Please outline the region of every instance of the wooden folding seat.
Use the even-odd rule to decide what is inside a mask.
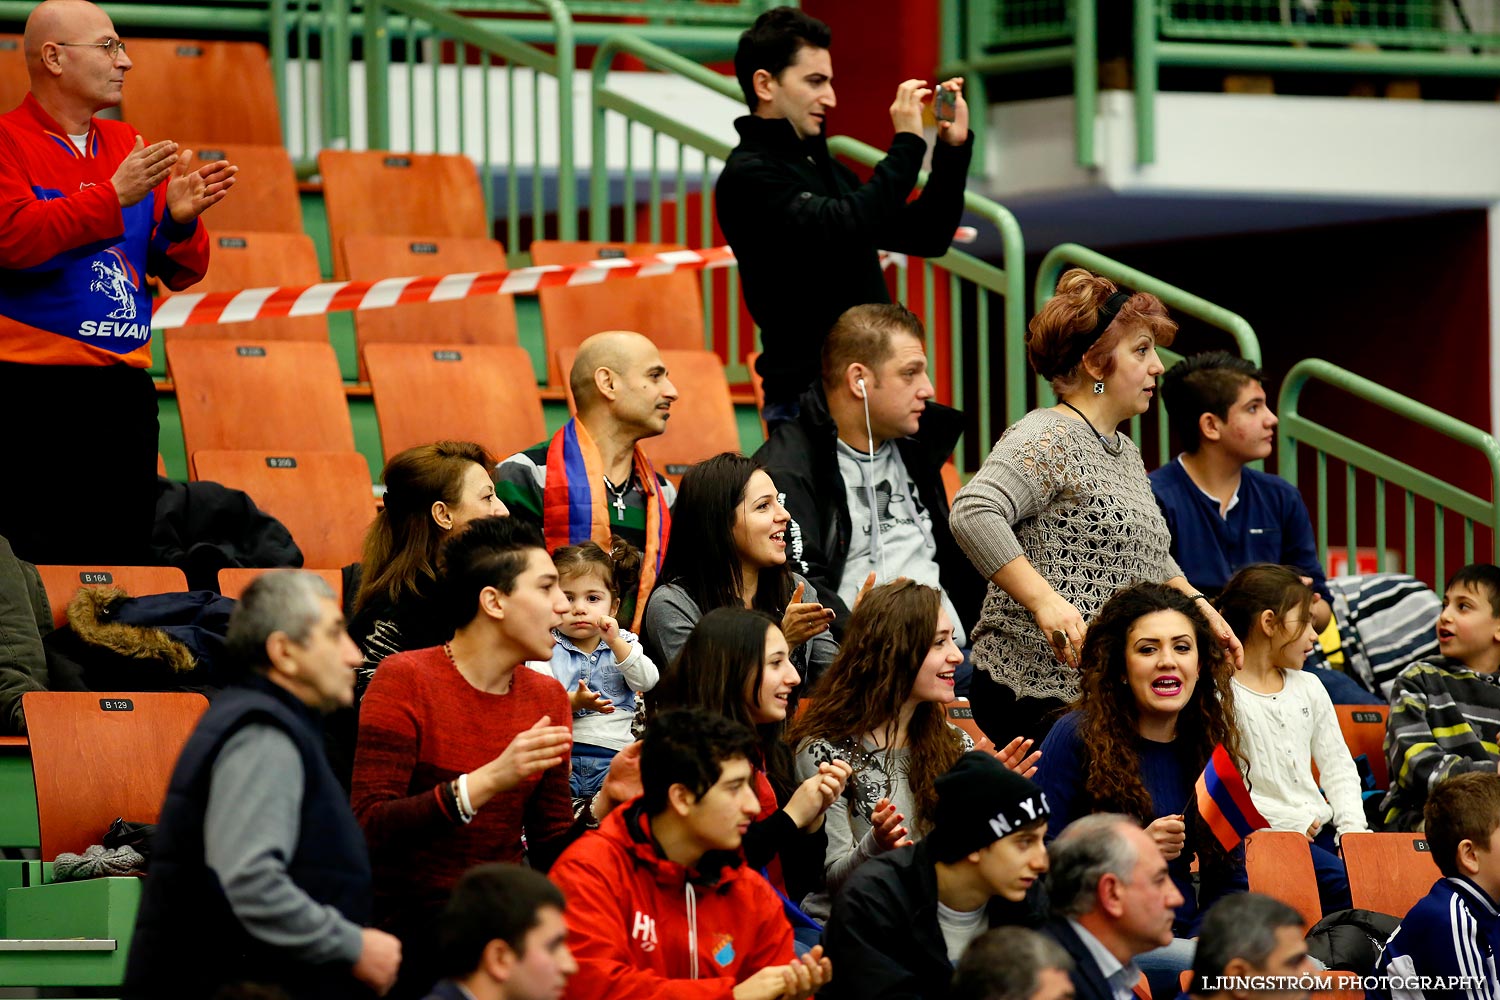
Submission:
[[[1246,843],[1246,868],[1250,890],[1276,898],[1297,910],[1304,920],[1304,930],[1313,926],[1323,917],[1315,871],[1306,835],[1292,831],[1276,831],[1265,829],[1252,833]]]
[[[189,589],[182,569],[166,566],[79,566],[41,565],[37,567],[52,613],[54,627],[61,627],[66,620],[66,609],[79,589],[87,587],[117,586],[133,597],[155,594],[185,592]]]
[[[741,452],[738,426],[722,360],[714,352],[703,350],[663,350],[659,353],[680,396],[673,402],[666,430],[662,435],[643,439],[641,445],[659,473],[676,483],[692,465],[723,452]],[[576,349],[562,349],[556,355],[557,370],[563,373],[570,410],[577,413],[566,373],[570,371],[576,356]]]
[[[0,34],[0,114],[18,106],[30,90],[29,76],[25,60],[22,34]]]
[[[270,60],[265,46],[255,42],[133,38],[125,39],[132,64],[123,93],[120,116],[140,131],[148,144],[163,139],[282,145],[284,141]]]
[[[487,295],[445,302],[413,304],[354,312],[357,343],[361,358],[361,378],[367,377],[362,355],[366,344],[386,342],[513,345],[518,343],[514,302],[512,296]],[[506,255],[503,245],[493,240],[476,238],[353,235],[343,238],[342,253],[350,280],[374,280],[396,277],[492,272],[506,269]]]
[[[190,470],[194,453],[207,450],[259,450],[268,453],[294,453],[302,451],[354,451],[354,437],[337,361],[330,343],[189,339],[166,342],[166,355],[176,394]]]
[[[198,479],[213,481],[246,492],[260,509],[281,521],[302,552],[305,567],[335,569],[359,560],[366,532],[376,511],[368,462],[359,452],[321,452],[209,451],[195,453],[194,463]]]
[[[968,698],[957,698],[946,706],[947,721],[967,733],[976,744],[986,738],[986,734],[981,730],[974,718],[972,706]]]
[[[220,570],[217,575],[219,590],[222,596],[238,600],[251,583],[260,576],[273,570],[265,568],[225,568]],[[341,569],[302,569],[318,576],[328,583],[340,605],[344,604],[343,579]]]
[[[1352,756],[1356,758],[1362,754],[1367,757],[1377,790],[1389,789],[1388,763],[1385,754],[1384,743],[1389,715],[1389,706],[1383,704],[1334,705],[1341,732]]]
[[[203,695],[183,692],[27,692],[22,699],[29,736],[42,862],[53,862],[62,852],[79,853],[99,842],[116,818],[148,823],[156,822],[178,756],[208,704]],[[27,877],[6,889],[0,987],[18,986],[112,988],[116,992],[123,979],[143,883],[138,877],[106,877],[60,882],[53,881],[49,865],[22,861]]]
[[[610,330],[628,330],[644,334],[665,350],[703,350],[706,345],[701,287],[698,272],[677,271],[656,277],[609,280],[581,286],[543,288],[538,291],[548,357],[555,358],[559,350],[576,349],[589,335]],[[686,249],[677,244],[573,242],[538,240],[530,247],[535,265],[573,264],[602,259],[639,256]],[[549,383],[557,387],[566,382],[567,372],[552,370]]]
[[[248,231],[304,234],[300,196],[293,164],[287,150],[280,145],[267,145],[217,142],[188,136],[175,137],[180,144],[195,151],[194,168],[221,159],[228,160],[239,168],[231,194],[204,212],[201,217],[211,233]]]
[[[210,230],[210,264],[205,278],[185,291],[202,292],[237,291],[256,288],[311,285],[322,281],[315,246],[309,237],[301,233]],[[325,315],[258,319],[244,323],[184,326],[166,331],[167,342],[189,339],[241,339],[247,342],[274,341],[297,341],[328,342],[328,329]]]
[[[377,343],[368,345],[365,353],[385,460],[408,448],[441,440],[467,440],[481,444],[497,460],[533,445],[547,437],[542,406],[528,353],[520,346]]]
[[[1347,833],[1339,840],[1347,870],[1353,907],[1373,910],[1401,918],[1427,893],[1440,874],[1423,834],[1402,832],[1398,833]]]
[[[318,167],[322,179],[325,209],[334,257],[335,277],[344,278],[348,273],[340,249],[345,237],[359,235],[490,238],[492,229],[476,167],[469,158],[459,155],[324,150],[318,154]]]

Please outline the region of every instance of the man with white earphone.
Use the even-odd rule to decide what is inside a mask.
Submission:
[[[881,584],[902,576],[941,588],[961,646],[965,626],[976,622],[985,584],[959,549],[948,528],[948,502],[941,474],[963,428],[962,413],[933,402],[934,388],[927,372],[924,329],[919,319],[898,303],[855,306],[841,316],[824,342],[820,382],[801,396],[799,416],[778,425],[756,455],[784,495],[782,502],[793,518],[788,534],[788,555],[834,613],[833,630],[839,636],[855,597],[871,572]]]

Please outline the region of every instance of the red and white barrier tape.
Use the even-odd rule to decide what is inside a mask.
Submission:
[[[244,322],[258,319],[320,315],[332,312],[384,308],[403,304],[453,301],[483,295],[529,293],[545,287],[589,285],[616,279],[659,276],[679,271],[710,270],[735,264],[733,251],[727,246],[697,250],[670,251],[639,258],[600,259],[572,265],[546,265],[491,272],[391,278],[374,281],[331,282],[301,287],[260,288],[229,292],[176,294],[155,306],[151,329],[168,329],[194,325]]]

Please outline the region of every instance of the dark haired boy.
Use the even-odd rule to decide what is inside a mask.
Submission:
[[[438,924],[439,956],[449,978],[437,983],[427,1000],[558,1000],[577,965],[569,950],[563,913],[565,907],[563,893],[540,873],[519,865],[495,862],[469,869],[456,885]]]
[[[928,257],[945,254],[961,216],[971,143],[961,77],[939,85],[953,94],[953,121],[940,123],[929,180],[920,197],[908,205],[926,151],[921,105],[932,92],[920,79],[900,83],[890,112],[896,136],[867,183],[830,157],[825,140],[825,116],[836,106],[828,26],[793,7],[780,7],[764,12],[740,38],[734,65],[750,114],[734,122],[742,140],[728,158],[715,188],[717,219],[738,260],[746,304],[762,332],[763,352],[756,366],[764,380],[767,425],[796,416],[798,396],[817,380],[822,339],[849,306],[891,301],[877,255],[881,249]]]
[[[1392,786],[1382,806],[1388,829],[1420,830],[1424,805],[1431,790],[1444,779],[1468,772],[1495,772],[1500,758],[1500,674],[1500,568],[1489,564],[1471,564],[1458,570],[1447,583],[1436,629],[1442,660],[1415,663],[1400,674],[1390,690],[1391,709],[1385,744]]]
[[[1394,977],[1410,986],[1405,989],[1371,989],[1367,995],[1374,1000],[1393,996],[1421,1000],[1425,997],[1476,1000],[1495,997],[1500,940],[1500,835],[1500,775],[1491,770],[1457,775],[1436,784],[1424,810],[1427,843],[1442,876],[1408,913],[1384,947],[1375,969],[1377,976]],[[1439,977],[1451,986],[1424,990],[1414,986],[1419,976],[1431,980]]]
[[[1273,563],[1298,567],[1321,599],[1313,607],[1314,627],[1320,632],[1326,628],[1331,614],[1331,598],[1317,553],[1307,509],[1297,489],[1280,477],[1246,467],[1271,455],[1278,420],[1266,399],[1263,371],[1244,358],[1219,351],[1192,355],[1172,367],[1163,377],[1161,389],[1171,427],[1184,449],[1175,459],[1150,473],[1152,488],[1172,535],[1172,553],[1192,586],[1211,595],[1217,593],[1237,570],[1254,563]]]
[[[1039,882],[1049,866],[1044,837],[1050,812],[1040,787],[1007,769],[989,753],[968,752],[936,782],[938,800],[931,832],[922,841],[868,860],[850,878],[834,901],[825,937],[828,956],[839,965],[840,975],[822,994],[825,999],[884,1000],[946,997],[955,966],[969,944],[989,929],[1001,926],[1040,926],[1047,916]]]
[[[579,969],[566,990],[569,1000],[673,998],[728,1000],[801,1000],[828,980],[832,967],[818,946],[800,960],[794,957],[793,936],[779,897],[763,877],[745,865],[740,849],[743,836],[760,809],[749,762],[759,754],[755,735],[748,728],[703,709],[664,712],[652,721],[643,740],[640,762],[643,795],[609,813],[600,827],[569,846],[549,874],[570,900],[566,916]]]

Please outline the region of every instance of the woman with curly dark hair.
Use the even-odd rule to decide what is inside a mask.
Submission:
[[[1179,940],[1196,936],[1201,915],[1219,896],[1246,888],[1242,853],[1227,854],[1198,818],[1193,804],[1195,783],[1217,745],[1223,744],[1243,774],[1248,769],[1235,725],[1231,662],[1196,601],[1172,586],[1144,582],[1117,592],[1103,607],[1086,634],[1081,657],[1080,697],[1044,740],[1037,779],[1050,805],[1049,836],[1055,836],[1074,819],[1097,812],[1123,813],[1139,820],[1160,848],[1184,902],[1178,909],[1173,932]],[[1192,942],[1182,941],[1137,959],[1148,975],[1190,967]],[[1195,854],[1199,862],[1199,884],[1195,890],[1191,866]]]
[[[824,865],[826,891],[809,896],[803,907],[818,919],[827,919],[830,896],[862,861],[926,834],[936,803],[935,781],[974,745],[968,735],[946,722],[945,705],[954,700],[954,673],[963,656],[953,641],[953,624],[942,607],[940,590],[903,579],[871,590],[854,608],[837,658],[808,695],[809,704],[794,721],[787,738],[797,747],[797,778],[803,781],[819,773],[820,766],[842,759],[853,767],[842,797],[827,810],[824,824],[828,839]],[[1034,770],[1035,757],[1022,760],[1030,744],[1016,740],[999,756],[1004,764],[1024,774]],[[994,751],[986,740],[979,748]]]

